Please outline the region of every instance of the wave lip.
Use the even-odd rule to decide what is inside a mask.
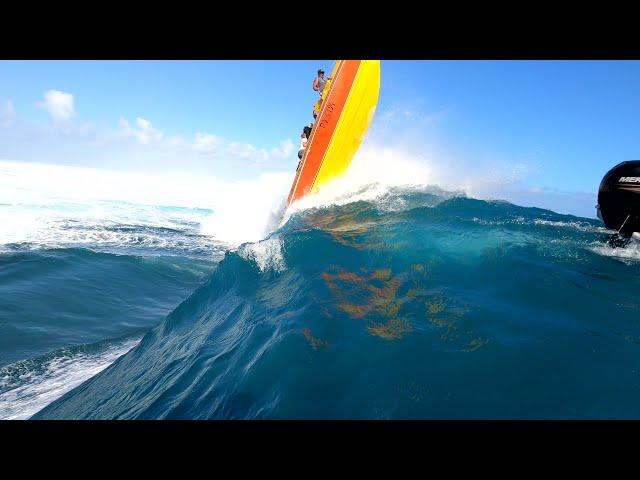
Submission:
[[[33,418],[591,418],[639,417],[640,393],[628,391],[636,373],[627,367],[635,362],[640,335],[639,265],[620,262],[593,250],[594,243],[603,242],[600,222],[502,202],[490,202],[419,188],[398,188],[338,205],[317,205],[295,212],[283,226],[264,241],[229,251],[208,280],[118,361],[38,412]]]

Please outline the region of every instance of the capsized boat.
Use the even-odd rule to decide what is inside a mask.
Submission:
[[[375,112],[379,96],[380,82],[380,60],[337,60],[330,76],[331,80],[327,82],[321,96],[322,102],[303,156],[301,160],[286,203],[287,208],[294,202],[311,193],[316,193],[323,185],[340,176],[345,172],[365,136]]]

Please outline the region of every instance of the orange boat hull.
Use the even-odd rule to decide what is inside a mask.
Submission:
[[[287,206],[311,192],[336,129],[339,120],[348,98],[350,90],[358,72],[361,60],[340,60],[334,69],[333,78],[329,87],[329,91],[322,104],[309,140],[308,145],[300,164],[287,200]]]

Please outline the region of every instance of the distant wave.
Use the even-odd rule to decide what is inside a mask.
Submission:
[[[0,252],[23,250],[82,247],[100,251],[143,254],[157,255],[166,252],[195,256],[222,254],[226,245],[200,233],[201,221],[212,213],[205,209],[190,209],[178,207],[148,206],[109,201],[96,201],[86,204],[60,202],[44,205],[36,204],[0,205],[0,221],[5,226],[0,233]]]

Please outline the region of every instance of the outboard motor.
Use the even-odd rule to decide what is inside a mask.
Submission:
[[[608,229],[616,230],[622,237],[639,236],[640,228],[640,160],[634,160],[620,163],[607,172],[601,182],[598,195],[597,215],[604,223]]]

